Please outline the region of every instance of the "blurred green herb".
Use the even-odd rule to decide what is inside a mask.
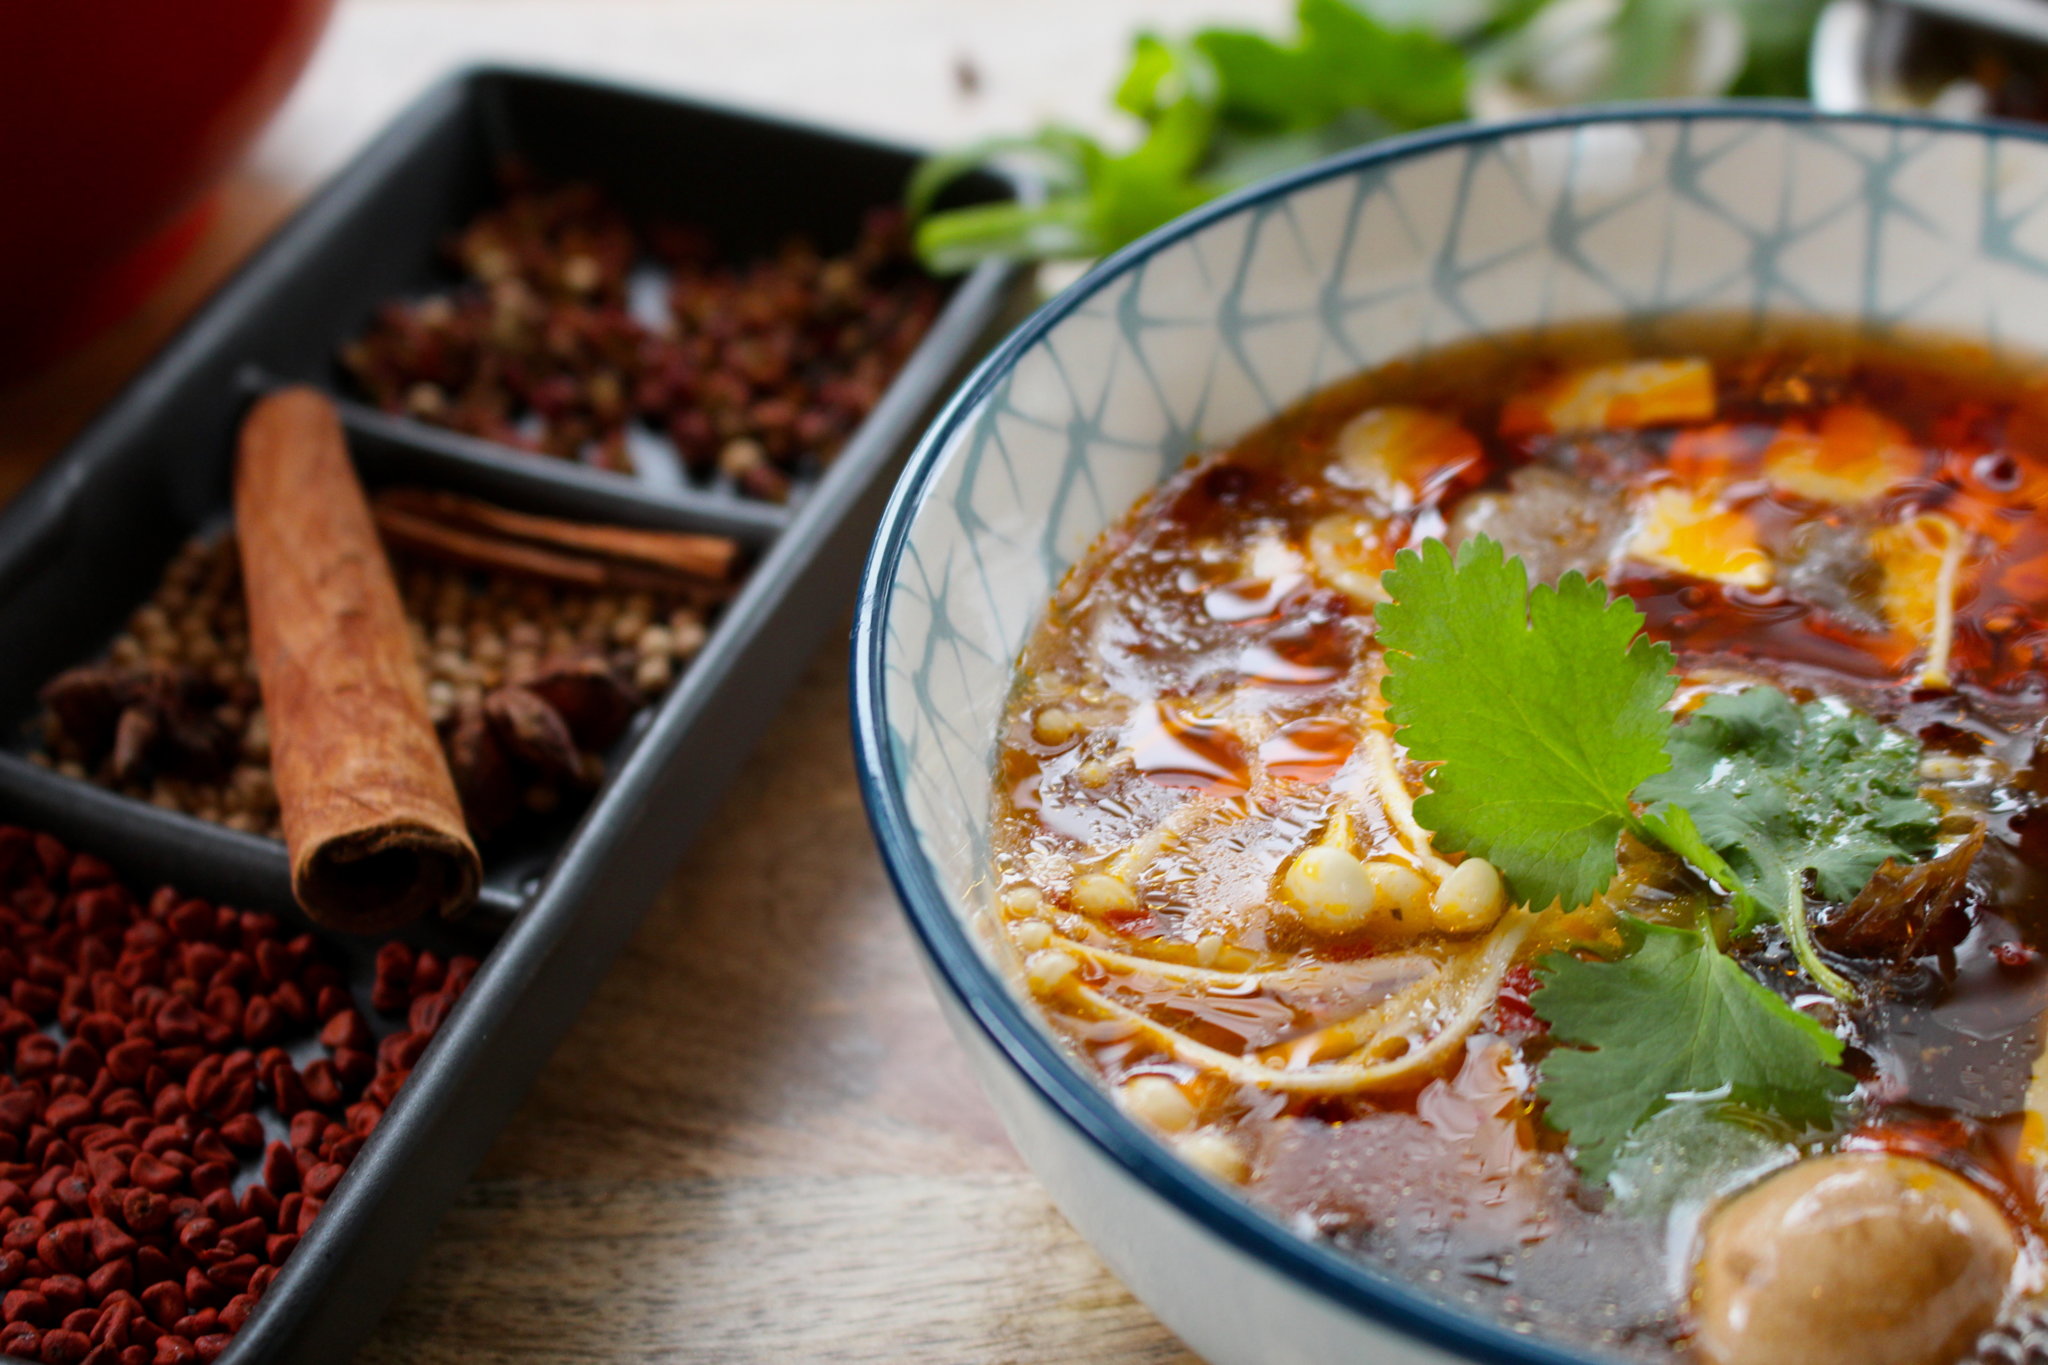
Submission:
[[[1142,32],[1112,102],[1140,128],[1136,143],[1120,151],[1077,129],[1054,124],[1034,134],[993,138],[934,156],[919,168],[908,191],[920,255],[935,272],[961,271],[984,259],[1085,259],[1103,254],[1223,192],[1376,138],[1490,112],[1550,104],[1691,94],[1804,95],[1805,48],[1821,0],[1298,0],[1293,33],[1280,38],[1244,29],[1209,26],[1181,39]],[[971,170],[1009,159],[1038,178],[1044,193],[1035,203],[1005,202],[933,210],[945,189]]]

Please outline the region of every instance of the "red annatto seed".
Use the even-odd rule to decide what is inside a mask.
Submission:
[[[180,995],[173,995],[156,1011],[153,1021],[158,1042],[168,1048],[193,1043],[200,1038],[199,1016],[191,1001]]]
[[[244,1190],[238,1203],[238,1211],[242,1217],[259,1219],[267,1225],[274,1225],[280,1205],[280,1198],[260,1183],[252,1182]]]
[[[231,1188],[209,1192],[200,1202],[202,1213],[225,1228],[242,1220],[238,1204]]]
[[[83,1360],[92,1348],[90,1339],[83,1331],[60,1329],[45,1332],[42,1337],[39,1357],[47,1365],[75,1365]]]
[[[69,1095],[53,1100],[45,1110],[44,1121],[53,1128],[63,1130],[94,1117],[94,1106],[86,1097],[78,1095]]]
[[[260,1250],[269,1231],[260,1218],[250,1218],[222,1228],[221,1237],[223,1243],[232,1245],[241,1253],[251,1253]]]
[[[388,1036],[378,1045],[378,1064],[381,1071],[408,1071],[415,1065],[431,1039],[407,1030],[401,1030]]]
[[[58,1182],[55,1193],[60,1203],[73,1213],[84,1213],[90,1208],[92,1187],[89,1181],[82,1177],[74,1175]]]
[[[157,1338],[152,1365],[194,1365],[198,1360],[197,1350],[188,1339],[169,1334]]]
[[[128,1346],[131,1325],[137,1311],[137,1304],[121,1290],[109,1294],[100,1318],[91,1335],[95,1344],[109,1346],[118,1351]]]
[[[335,1051],[331,1059],[336,1074],[348,1088],[359,1087],[366,1084],[374,1077],[376,1068],[375,1059],[371,1053],[351,1048],[343,1048]]]
[[[308,1109],[312,1104],[298,1071],[288,1064],[281,1064],[272,1070],[269,1080],[273,1101],[280,1113],[293,1117]]]
[[[48,1299],[38,1291],[17,1288],[0,1297],[0,1317],[8,1323],[27,1323],[34,1326],[43,1326],[55,1321],[55,1313]]]
[[[212,1331],[218,1326],[218,1312],[213,1309],[204,1309],[180,1319],[171,1326],[170,1331],[174,1335],[195,1339]]]
[[[166,1252],[155,1246],[145,1245],[138,1250],[135,1258],[138,1283],[147,1287],[174,1280],[177,1272],[174,1264]]]
[[[170,1220],[170,1206],[161,1194],[146,1188],[136,1188],[124,1192],[121,1205],[122,1219],[131,1232],[145,1236],[158,1230]]]
[[[220,1139],[230,1148],[241,1153],[252,1153],[264,1147],[264,1133],[261,1122],[254,1114],[243,1112],[223,1121],[218,1131]]]
[[[125,1026],[123,1020],[111,1013],[97,1010],[84,1016],[76,1031],[78,1037],[100,1050],[102,1054],[123,1040]]]
[[[312,1020],[313,1013],[312,1004],[297,983],[287,980],[271,993],[271,1001],[281,1013],[295,1024],[305,1024]]]
[[[61,1048],[57,1064],[59,1071],[88,1081],[99,1073],[103,1062],[99,1049],[83,1038],[75,1037]]]
[[[40,1287],[40,1291],[59,1315],[67,1314],[83,1306],[87,1291],[83,1280],[72,1274],[54,1274],[43,1277]]]
[[[137,1241],[108,1218],[101,1217],[92,1219],[90,1237],[91,1252],[94,1258],[101,1263],[125,1258],[132,1255],[138,1247]]]
[[[212,1265],[206,1271],[208,1278],[216,1285],[231,1293],[240,1292],[245,1289],[254,1273],[264,1262],[255,1254],[242,1254]]]
[[[176,906],[167,917],[167,926],[177,938],[190,940],[204,936],[211,932],[215,924],[214,909],[202,900],[190,899]]]
[[[261,1167],[261,1178],[264,1186],[281,1199],[298,1189],[299,1183],[297,1166],[292,1156],[292,1149],[284,1142],[272,1142],[266,1150]]]
[[[33,1033],[24,1036],[16,1042],[14,1057],[14,1075],[21,1080],[31,1080],[47,1075],[56,1068],[60,1048],[56,1041],[44,1034]]]
[[[81,1220],[72,1220],[61,1224],[39,1239],[36,1248],[36,1256],[54,1269],[65,1272],[86,1272],[92,1267],[89,1230],[89,1224]]]
[[[131,1289],[135,1281],[135,1265],[132,1259],[125,1258],[104,1262],[86,1278],[88,1298],[103,1301],[113,1293]]]
[[[286,1021],[267,997],[255,996],[248,1001],[241,1015],[241,1036],[252,1046],[263,1045],[279,1035]]]
[[[317,1146],[318,1140],[328,1121],[325,1116],[315,1112],[309,1111],[294,1116],[289,1126],[288,1136],[291,1146],[296,1149],[311,1149]]]
[[[327,1020],[319,1035],[320,1043],[331,1051],[346,1048],[366,1050],[373,1046],[373,1039],[367,1024],[356,1010],[349,1008],[335,1014]]]
[[[446,967],[442,958],[431,950],[423,950],[416,958],[410,984],[411,991],[415,997],[438,990],[444,980]]]
[[[337,1108],[344,1102],[345,1096],[343,1088],[332,1061],[320,1059],[309,1063],[302,1073],[302,1081],[309,1099],[315,1104],[325,1108]]]
[[[325,1200],[345,1173],[345,1166],[330,1161],[316,1164],[303,1177],[304,1192],[311,1198]]]
[[[209,1306],[217,1307],[225,1303],[232,1291],[214,1283],[199,1266],[194,1266],[186,1271],[184,1282],[188,1302],[195,1308]]]
[[[409,1076],[409,1070],[390,1070],[379,1073],[365,1089],[365,1098],[388,1109]]]
[[[475,959],[441,960],[394,944],[379,953],[377,972],[386,1009],[406,1014],[409,1026],[383,1052],[336,967],[320,958],[317,938],[305,932],[285,940],[276,916],[235,912],[162,889],[140,904],[99,865],[64,856],[53,867],[82,866],[90,880],[68,887],[39,879],[35,836],[1,832],[0,907],[0,1055],[17,1064],[0,1072],[0,1301],[15,1305],[0,1352],[74,1358],[101,1365],[218,1357],[321,1209],[476,968]],[[269,1144],[257,1106],[274,1092],[292,1141]],[[298,1062],[280,1046],[312,1027],[328,1055]],[[236,1165],[258,1155],[262,1178],[235,1194]],[[37,1021],[56,1021],[64,1042],[41,1032]]]
[[[106,1050],[105,1061],[108,1071],[119,1081],[127,1085],[137,1085],[143,1081],[150,1067],[157,1059],[157,1047],[149,1038],[130,1037]]]
[[[154,1284],[140,1293],[139,1298],[150,1318],[160,1326],[168,1329],[172,1323],[185,1316],[187,1309],[185,1295],[181,1284],[173,1281]]]
[[[447,995],[437,992],[415,998],[408,1012],[408,1026],[415,1033],[429,1038],[436,1033],[452,1007],[453,1002]]]
[[[137,1185],[160,1194],[166,1194],[182,1185],[183,1178],[176,1168],[159,1157],[143,1151],[135,1157],[130,1168],[131,1177]]]

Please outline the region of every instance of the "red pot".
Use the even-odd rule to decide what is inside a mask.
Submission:
[[[198,237],[205,224],[210,191],[283,99],[310,54],[334,0],[0,0],[0,308],[0,377],[47,358],[124,314]]]

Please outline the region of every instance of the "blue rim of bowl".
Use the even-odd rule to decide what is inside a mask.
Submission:
[[[2048,130],[2004,120],[1958,121],[1904,113],[1820,111],[1805,103],[1759,100],[1707,102],[1663,101],[1581,109],[1497,123],[1465,124],[1388,139],[1251,185],[1192,211],[1110,255],[1027,318],[963,382],[916,447],[890,499],[861,580],[853,630],[851,689],[857,776],[873,832],[899,899],[948,991],[1000,1053],[1072,1128],[1138,1182],[1215,1237],[1350,1311],[1470,1360],[1510,1365],[1589,1365],[1589,1354],[1518,1333],[1296,1233],[1252,1203],[1193,1171],[1119,1109],[1106,1090],[1060,1049],[1035,1012],[991,966],[919,848],[902,789],[884,708],[884,615],[910,530],[943,450],[1019,359],[1082,304],[1136,264],[1255,205],[1281,199],[1312,185],[1463,144],[1502,141],[1537,132],[1610,124],[1717,120],[1870,126],[2046,142]]]

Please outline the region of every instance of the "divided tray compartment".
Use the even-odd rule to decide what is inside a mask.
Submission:
[[[700,652],[608,755],[606,779],[559,841],[487,848],[485,899],[464,923],[416,925],[401,938],[483,958],[483,968],[223,1361],[345,1361],[369,1332],[445,1208],[625,940],[817,645],[847,609],[873,523],[917,429],[1019,297],[1022,273],[988,265],[952,283],[934,324],[839,456],[780,506],[745,500],[728,488],[623,475],[506,447],[383,413],[357,400],[335,357],[387,300],[442,289],[454,281],[442,251],[451,234],[498,195],[497,169],[511,156],[549,179],[590,179],[637,217],[665,217],[708,227],[723,254],[743,258],[803,233],[829,252],[849,245],[867,208],[897,202],[917,153],[767,118],[553,74],[480,68],[432,89],[290,221],[0,518],[0,821],[43,829],[111,863],[143,891],[158,883],[298,924],[282,845],[59,775],[24,756],[42,682],[100,654],[188,536],[225,524],[236,429],[254,395],[279,383],[313,383],[338,399],[354,460],[369,485],[403,481],[468,493],[528,511],[639,526],[728,533],[741,542],[749,573]],[[366,1014],[374,941],[321,932]],[[961,186],[962,201],[1005,197],[1019,187],[987,174]]]

